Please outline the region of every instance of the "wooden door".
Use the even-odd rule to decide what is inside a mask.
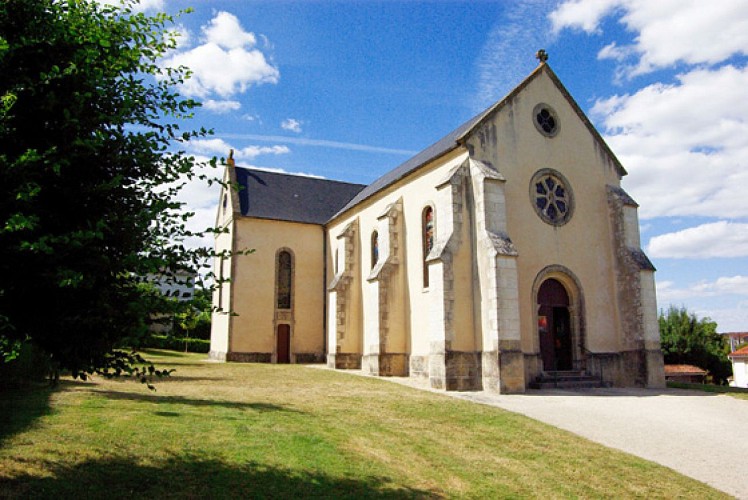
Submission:
[[[538,292],[538,328],[539,342],[544,371],[572,370],[573,366],[572,343],[568,293],[561,283],[554,279],[548,279],[541,286]]]
[[[281,324],[277,326],[277,363],[290,363],[290,325],[286,324]]]

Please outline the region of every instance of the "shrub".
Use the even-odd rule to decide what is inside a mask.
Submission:
[[[19,342],[14,349],[15,355],[10,359],[5,360],[0,356],[0,387],[15,387],[24,386],[31,382],[38,382],[43,380],[52,372],[52,367],[48,356],[46,356],[30,342]]]
[[[208,340],[193,338],[181,338],[165,335],[160,335],[152,334],[143,347],[147,347],[179,351],[183,351],[198,353],[208,353],[210,350],[210,341]]]

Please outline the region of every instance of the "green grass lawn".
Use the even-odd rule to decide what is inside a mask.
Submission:
[[[744,399],[748,400],[748,389],[724,386],[720,386],[709,384],[686,383],[680,382],[673,382],[669,381],[666,386],[669,388],[694,390],[712,393],[726,394],[737,399]]]
[[[378,380],[304,366],[206,363],[202,354],[148,353],[152,361],[178,369],[169,380],[158,381],[156,393],[133,381],[64,381],[56,391],[44,388],[0,394],[0,497],[35,498],[152,498],[291,497],[407,498],[422,497],[624,497],[717,498],[725,495],[666,468],[599,445],[516,414]]]

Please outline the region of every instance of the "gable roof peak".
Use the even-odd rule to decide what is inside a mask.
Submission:
[[[504,97],[445,136],[394,169],[388,172],[364,188],[330,219],[330,222],[360,203],[411,174],[430,162],[464,145],[468,137],[481,127],[488,119],[505,106],[531,83],[542,74],[546,74],[564,97],[611,160],[619,176],[624,177],[627,172],[599,133],[592,124],[553,71],[547,61],[547,54],[542,48],[537,54],[540,64],[519,84]]]

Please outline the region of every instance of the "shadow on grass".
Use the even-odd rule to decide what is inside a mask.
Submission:
[[[149,348],[144,348],[142,349],[138,349],[137,352],[147,359],[147,356],[167,357],[180,358],[192,358],[201,354],[202,353],[189,353],[177,351]],[[202,354],[206,360],[208,358],[208,354],[206,353]]]
[[[152,377],[150,381],[157,390],[160,384],[175,383],[209,382],[223,382],[229,380],[224,377],[198,376],[184,375],[178,374],[178,370],[173,373],[166,377]],[[133,377],[122,377],[110,379],[113,382],[121,382],[125,384],[132,383],[140,384],[139,380]]]
[[[0,482],[0,498],[131,498],[135,496],[149,498],[322,498],[393,499],[439,497],[437,493],[394,485],[387,477],[337,477],[314,471],[296,471],[250,462],[243,464],[228,464],[218,460],[188,456],[171,458],[160,464],[144,465],[133,460],[117,458],[89,461],[69,466],[57,463],[50,464],[45,469],[45,477],[21,475]]]
[[[8,438],[27,429],[39,418],[51,413],[50,400],[53,389],[47,384],[37,384],[25,388],[11,389],[0,391],[0,446],[4,443]]]
[[[279,412],[298,413],[300,414],[304,412],[283,406],[265,403],[249,403],[218,400],[186,398],[179,396],[161,396],[154,394],[135,393],[92,389],[91,393],[99,395],[116,400],[124,400],[148,402],[156,404],[177,404],[195,406],[213,406],[234,409],[247,409],[262,412],[268,412],[272,411]]]

